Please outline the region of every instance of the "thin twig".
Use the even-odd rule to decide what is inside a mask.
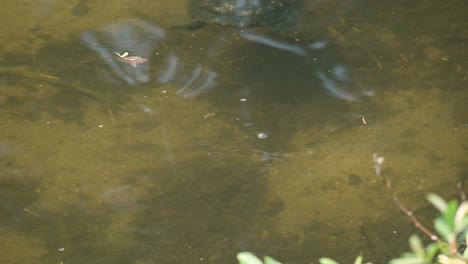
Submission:
[[[383,67],[374,54],[373,54],[359,42],[358,41],[354,41],[356,45],[364,51],[375,63],[379,69],[380,70],[384,69],[383,68]]]
[[[387,190],[388,190],[397,206],[402,212],[410,218],[416,228],[417,228],[429,237],[431,240],[436,241],[440,240],[438,236],[436,235],[423,225],[411,211],[400,201],[392,187],[391,180],[387,177],[382,174],[382,167],[384,160],[384,158],[375,153],[373,155],[373,160],[375,168],[376,175],[384,182]]]

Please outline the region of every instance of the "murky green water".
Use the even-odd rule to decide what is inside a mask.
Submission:
[[[419,1],[408,3],[361,1],[303,1],[312,11],[298,11],[299,23],[286,34],[264,27],[242,29],[209,24],[198,29],[183,28],[193,22],[187,13],[185,1],[82,1],[6,1],[0,11],[3,28],[0,38],[0,229],[1,263],[235,263],[235,253],[246,250],[273,256],[287,263],[316,263],[320,256],[331,256],[347,264],[361,251],[370,262],[381,263],[404,252],[409,234],[418,232],[403,214],[396,209],[384,186],[374,174],[372,154],[377,152],[386,157],[385,170],[401,200],[429,226],[434,213],[425,200],[425,193],[436,192],[447,198],[458,198],[456,184],[467,179],[468,79],[466,14],[468,7],[465,1]],[[129,56],[137,56],[148,60],[132,66]],[[126,51],[130,54],[122,59],[115,55]]]

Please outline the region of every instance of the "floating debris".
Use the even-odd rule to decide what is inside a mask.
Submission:
[[[268,135],[267,134],[263,132],[259,132],[258,134],[257,132],[257,138],[260,139],[264,139],[268,138]]]

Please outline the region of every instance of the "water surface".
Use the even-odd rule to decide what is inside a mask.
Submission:
[[[3,28],[0,40],[0,164],[0,195],[1,263],[235,263],[235,253],[246,250],[273,256],[286,263],[317,263],[318,257],[331,256],[347,264],[361,252],[370,261],[381,264],[407,250],[408,235],[418,232],[393,203],[384,186],[374,174],[372,154],[378,152],[386,158],[385,170],[401,200],[429,225],[435,213],[424,199],[426,192],[437,192],[447,199],[458,198],[457,183],[466,181],[467,173],[467,30],[465,17],[468,10],[466,1],[419,1],[408,3],[381,0],[377,6],[371,1],[303,1],[297,25],[282,33],[271,27],[238,28],[208,24],[199,28],[188,27],[194,22],[187,13],[185,1],[57,1],[5,1],[0,12]],[[128,56],[137,56],[147,60],[133,67]]]

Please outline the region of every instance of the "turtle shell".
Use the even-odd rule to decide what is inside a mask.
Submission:
[[[188,9],[190,15],[194,20],[210,23],[240,27],[268,26],[285,25],[291,25],[295,24],[296,18],[297,3],[293,0],[189,0]]]

